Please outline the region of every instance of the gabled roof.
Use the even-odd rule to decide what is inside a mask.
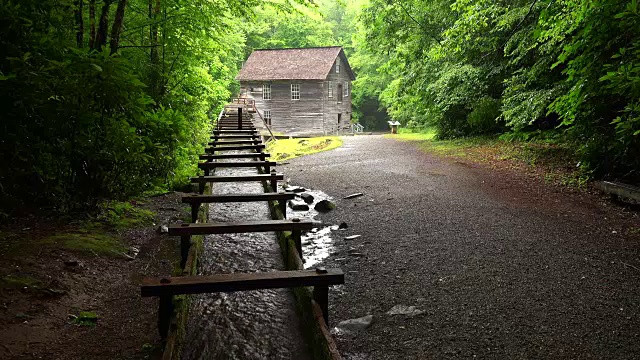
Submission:
[[[241,81],[257,80],[255,81],[274,80],[322,80],[326,79],[333,66],[335,60],[339,55],[342,60],[343,69],[349,74],[351,80],[355,80],[355,76],[349,65],[341,46],[334,46],[332,47],[300,48],[282,49],[267,49],[255,50],[249,57],[235,79]]]

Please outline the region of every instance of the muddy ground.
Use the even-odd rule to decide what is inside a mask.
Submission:
[[[156,358],[161,352],[160,340],[157,329],[157,299],[140,297],[139,282],[143,276],[170,275],[178,258],[177,242],[158,230],[161,225],[182,220],[188,216],[188,211],[180,201],[183,194],[175,192],[134,202],[134,207],[152,211],[154,216],[130,228],[114,229],[97,222],[77,221],[64,222],[39,219],[14,219],[13,223],[3,227],[0,231],[0,346],[0,359],[143,359]],[[79,248],[74,240],[84,241],[93,236],[100,241],[106,240],[112,247]]]

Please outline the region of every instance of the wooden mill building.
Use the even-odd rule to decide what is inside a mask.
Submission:
[[[332,134],[349,128],[351,116],[351,82],[356,79],[341,46],[328,47],[256,50],[250,55],[236,78],[241,84],[241,96],[254,100],[258,112],[270,126],[272,131],[292,135],[313,135]]]

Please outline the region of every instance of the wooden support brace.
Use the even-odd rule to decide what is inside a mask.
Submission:
[[[328,307],[328,292],[329,286],[324,286],[318,285],[320,286],[314,286],[313,295],[315,301],[319,306],[322,311],[323,317],[326,325],[329,326]]]
[[[318,268],[314,270],[280,271],[254,272],[246,273],[219,274],[204,276],[185,276],[154,278],[143,278],[141,285],[141,295],[145,297],[169,295],[246,291],[262,289],[329,286],[344,284],[344,273],[339,269],[332,269]]]
[[[200,182],[199,183],[199,189],[198,189],[200,194],[203,194],[206,186],[206,182],[202,181]],[[200,178],[205,178],[203,177],[202,177]]]
[[[199,156],[200,161],[201,160],[211,161],[221,159],[238,159],[242,158],[246,159],[248,158],[253,159],[258,158],[262,161],[266,161],[266,157],[270,157],[270,153],[259,152],[261,153],[244,153],[228,154],[230,153],[222,154],[203,154]]]
[[[200,210],[201,203],[193,202],[195,203],[191,203],[191,215],[192,223],[196,223],[198,218],[199,208]]]
[[[289,288],[314,286],[313,295],[314,301],[318,304],[323,314],[324,321],[328,324],[328,286],[344,284],[344,273],[339,269],[326,269],[321,267],[314,270],[288,271],[273,271],[261,273],[245,273],[221,274],[206,276],[181,276],[177,277],[149,278],[143,279],[141,286],[141,295],[145,297],[156,296],[160,297],[158,326],[161,336],[164,340],[170,327],[174,304],[172,297],[176,295],[189,294],[246,291],[262,289],[281,288]]]
[[[301,230],[293,230],[292,233],[292,237],[294,241],[296,249],[300,258],[304,262],[302,250],[301,237]],[[293,219],[293,221],[299,220],[300,219]]]
[[[216,203],[241,202],[271,201],[290,200],[294,199],[296,195],[292,192],[281,192],[279,193],[272,192],[268,193],[250,193],[244,194],[240,193],[224,194],[214,194],[206,195],[192,194],[189,196],[182,197],[182,202],[185,203],[195,204]]]
[[[191,236],[189,235],[182,235],[181,238],[180,249],[181,247],[181,269],[183,269],[187,261],[191,244]],[[187,224],[182,224],[185,225],[189,225]]]
[[[238,107],[238,128],[241,129],[242,129],[242,118],[243,120],[242,113],[242,107]]]
[[[270,172],[271,176],[270,184],[273,192],[277,192],[278,191],[277,184],[276,172],[275,169]]]
[[[308,219],[295,219],[291,220],[261,220],[253,221],[233,222],[195,223],[169,224],[169,236],[191,236],[198,235],[221,234],[257,232],[286,231],[292,231],[296,230],[303,231],[307,231],[321,224],[316,221]]]
[[[278,203],[278,205],[282,213],[283,217],[283,219],[287,219],[287,201],[285,200],[279,200]]]
[[[159,306],[158,327],[160,335],[163,340],[166,339],[171,323],[171,317],[173,313],[173,296],[169,294],[159,296]]]

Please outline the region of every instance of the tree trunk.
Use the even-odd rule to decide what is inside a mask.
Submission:
[[[152,95],[155,99],[159,94],[161,81],[160,76],[160,72],[158,46],[158,22],[161,6],[161,0],[149,0],[149,17],[151,25],[150,26],[150,47],[151,81],[151,87]]]
[[[84,45],[84,41],[83,36],[84,32],[83,11],[83,0],[77,0],[76,3],[75,15],[76,29],[76,39],[78,48],[82,48]]]
[[[111,33],[110,52],[112,54],[116,53],[118,49],[119,45],[120,37],[122,31],[125,11],[127,0],[119,0]]]
[[[96,50],[101,51],[103,46],[106,45],[107,38],[108,32],[108,25],[109,9],[111,4],[111,0],[105,0],[104,4],[102,7],[98,30],[94,44]]]
[[[89,15],[90,29],[89,44],[89,48],[93,49],[94,48],[96,32],[95,21],[95,0],[89,0]]]

